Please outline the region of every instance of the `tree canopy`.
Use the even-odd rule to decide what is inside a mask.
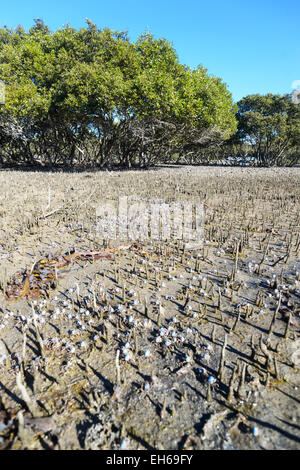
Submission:
[[[275,95],[271,94],[263,95],[255,94],[246,97],[239,101],[237,114],[238,124],[237,139],[247,145],[257,165],[262,166],[285,165],[291,165],[300,161],[300,105],[293,102],[290,95]]]
[[[104,167],[116,165],[130,166],[135,165],[146,166],[156,161],[169,158],[173,155],[189,154],[196,155],[200,150],[224,141],[237,131],[236,113],[237,109],[227,88],[220,78],[209,75],[206,69],[201,66],[193,70],[181,63],[172,44],[165,39],[156,39],[148,32],[141,35],[135,43],[130,40],[126,32],[113,31],[107,28],[100,29],[88,19],[86,26],[77,30],[67,25],[53,33],[41,19],[36,19],[33,27],[27,32],[20,26],[16,29],[0,28],[0,78],[6,85],[6,102],[0,109],[0,162],[54,164],[92,164]]]

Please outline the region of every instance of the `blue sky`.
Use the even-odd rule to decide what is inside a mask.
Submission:
[[[258,93],[277,93],[282,94],[292,92],[292,83],[297,89],[300,85],[300,0],[228,0],[224,1],[216,0],[89,0],[85,2],[80,0],[0,0],[0,26],[16,27],[20,23],[27,31],[34,23],[33,18],[42,18],[53,31],[68,23],[75,28],[85,26],[85,19],[89,18],[101,28],[107,27],[118,30],[127,30],[132,41],[148,29],[157,38],[163,37],[172,42],[178,54],[180,62],[194,68],[201,64],[207,68],[209,73],[222,78],[236,101],[249,94]]]

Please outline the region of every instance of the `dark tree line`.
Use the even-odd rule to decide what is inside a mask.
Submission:
[[[247,154],[259,165],[292,164],[299,160],[299,107],[288,98],[270,95],[247,97],[236,105],[222,80],[208,74],[207,70],[201,66],[193,70],[180,63],[172,45],[164,39],[156,39],[149,33],[142,34],[135,43],[131,42],[127,33],[101,29],[88,20],[86,27],[77,30],[69,26],[52,32],[39,18],[27,33],[20,25],[17,29],[0,28],[0,79],[5,85],[5,104],[0,106],[0,164],[54,165],[112,167],[145,167],[164,162],[192,162],[213,161],[230,155],[236,157]]]

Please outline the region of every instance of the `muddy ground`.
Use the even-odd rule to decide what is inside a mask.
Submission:
[[[0,174],[0,449],[96,449],[186,450],[200,449],[251,450],[300,449],[299,371],[300,367],[300,169],[258,169],[244,168],[182,167],[125,172],[39,172],[3,170]],[[151,201],[204,203],[204,244],[191,247],[185,239],[154,240],[103,239],[97,230],[97,208],[108,201],[118,202],[121,196],[147,203]],[[53,283],[44,296],[32,298],[26,294],[10,300],[5,295],[16,272],[22,269],[32,270],[37,261],[58,258],[70,252],[100,250],[127,245],[109,259],[76,260],[65,269],[58,269]]]

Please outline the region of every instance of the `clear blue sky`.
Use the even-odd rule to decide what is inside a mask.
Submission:
[[[264,94],[269,92],[282,94],[291,92],[294,81],[294,88],[300,87],[300,0],[213,0],[67,0],[0,0],[0,26],[16,27],[20,23],[26,30],[34,24],[33,18],[42,18],[53,31],[68,23],[75,28],[85,26],[85,18],[89,18],[101,28],[106,27],[118,30],[127,30],[132,41],[148,29],[157,38],[163,37],[172,42],[181,62],[193,68],[200,64],[206,67],[209,73],[220,77],[227,85],[235,101],[249,94],[257,93]]]

